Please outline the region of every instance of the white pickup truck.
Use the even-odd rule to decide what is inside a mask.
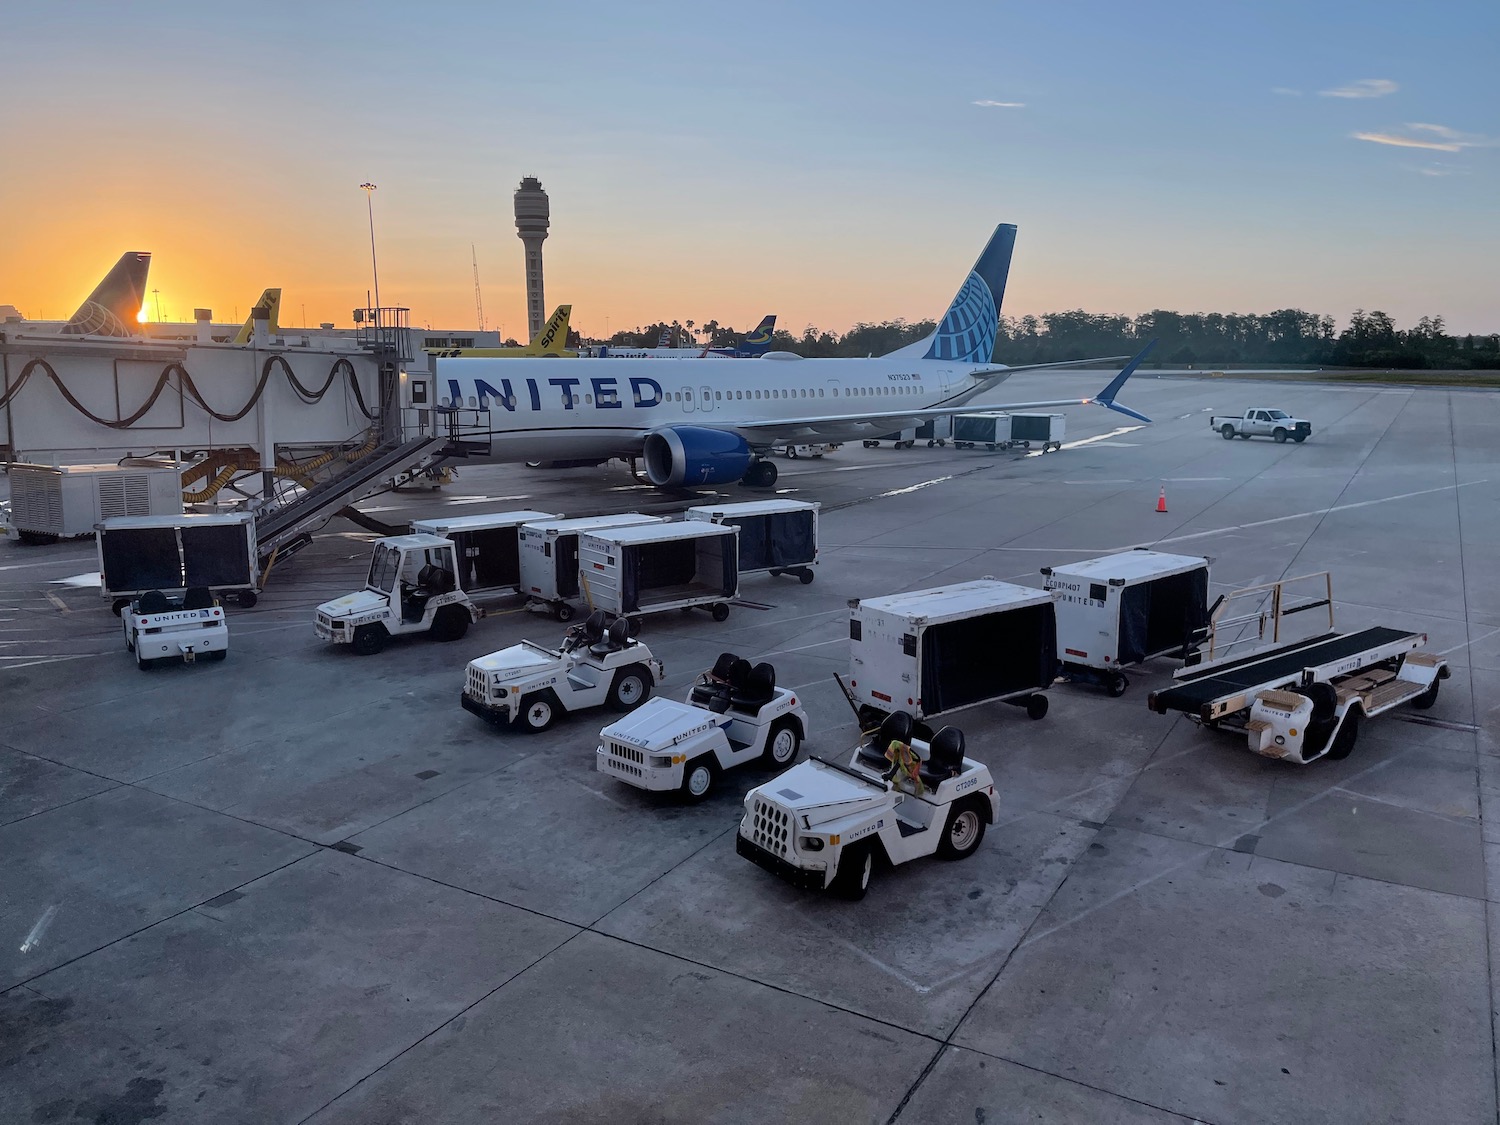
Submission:
[[[1290,439],[1298,443],[1305,441],[1312,431],[1311,423],[1306,420],[1295,418],[1278,409],[1266,408],[1253,408],[1245,411],[1244,416],[1212,416],[1210,420],[1211,429],[1218,431],[1226,441],[1237,436],[1247,440],[1253,436],[1267,436],[1282,444]]]

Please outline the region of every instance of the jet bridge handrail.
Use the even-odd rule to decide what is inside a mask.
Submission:
[[[1327,607],[1326,632],[1333,632],[1334,616],[1330,571],[1316,572],[1232,591],[1219,599],[1210,615],[1206,663],[1210,663],[1234,647],[1266,643],[1269,625],[1271,644],[1282,643],[1282,622],[1293,615]],[[1287,591],[1287,586],[1319,580],[1323,581],[1322,596]],[[1229,615],[1230,608],[1247,599],[1258,599],[1254,609]],[[1253,624],[1255,628],[1254,636],[1222,636],[1229,631]]]

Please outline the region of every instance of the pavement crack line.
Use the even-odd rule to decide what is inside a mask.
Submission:
[[[888,1119],[886,1125],[894,1125],[911,1100],[947,1050],[954,1045],[954,1040],[972,1013],[988,994],[1020,949],[1027,944],[1031,933],[1057,896],[1072,876],[1077,865],[1071,862],[1063,877],[1037,908],[1026,928],[1003,957],[999,966],[975,996],[941,1041],[937,1050],[908,1089]],[[1154,749],[1134,772],[1134,777],[1114,805],[1115,809],[1168,740],[1178,724],[1178,719],[1169,725]],[[1093,829],[1095,839],[1100,829]],[[1102,823],[1107,823],[1107,815]]]

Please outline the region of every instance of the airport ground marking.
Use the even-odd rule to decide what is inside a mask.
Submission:
[[[1466,649],[1479,642],[1500,633],[1500,628],[1492,628],[1487,632],[1464,643],[1438,653],[1439,656],[1446,656],[1459,651]]]
[[[63,601],[50,591],[44,591],[43,596],[60,612],[64,614],[70,614],[72,611]]]
[[[1489,483],[1487,479],[1465,482],[1380,498],[1321,508],[1268,519],[1158,539],[1130,546],[1150,546],[1184,541],[1277,524],[1290,521],[1356,509]]]

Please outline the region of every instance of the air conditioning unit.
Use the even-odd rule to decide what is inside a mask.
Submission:
[[[11,493],[11,533],[27,543],[44,543],[66,538],[93,534],[95,524],[110,517],[183,514],[181,472],[175,467],[123,467],[116,465],[53,466],[12,464],[9,474]]]

